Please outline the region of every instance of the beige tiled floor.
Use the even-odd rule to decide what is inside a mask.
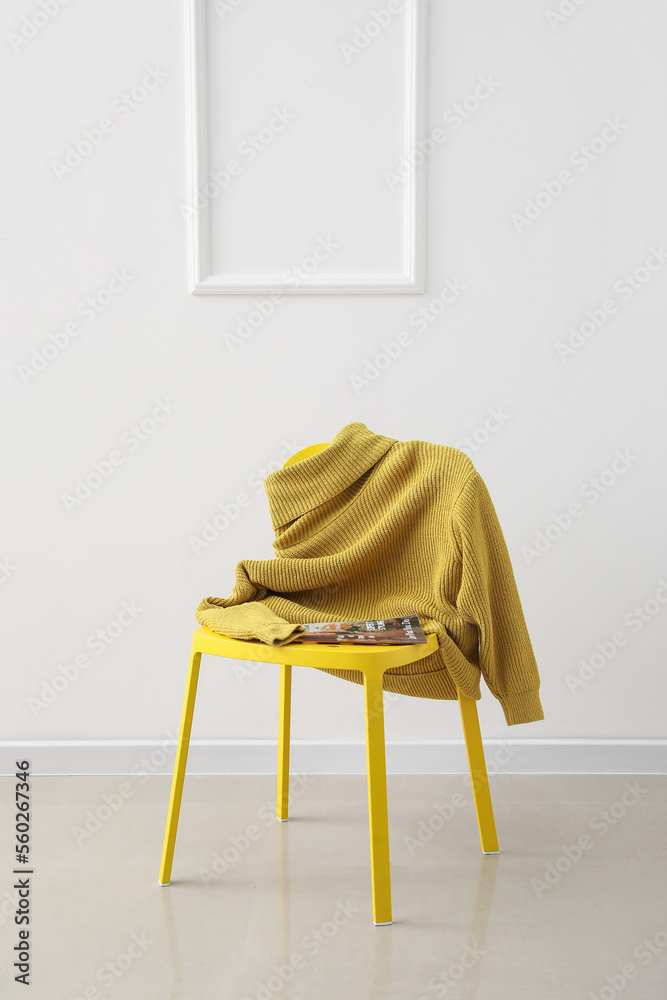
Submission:
[[[17,943],[10,889],[14,877],[12,779],[0,779],[0,898],[0,993],[40,1000],[262,1000],[301,998],[371,1000],[474,1000],[592,1000],[664,1000],[667,995],[667,868],[664,843],[667,826],[667,776],[499,775],[491,783],[502,854],[484,857],[480,852],[471,793],[463,775],[392,775],[388,778],[394,924],[376,928],[371,921],[365,778],[356,775],[294,778],[290,823],[280,825],[273,817],[273,776],[188,776],[186,783],[171,886],[159,888],[157,874],[169,787],[169,777],[45,777],[33,779],[32,985],[29,994],[12,981],[12,947]]]

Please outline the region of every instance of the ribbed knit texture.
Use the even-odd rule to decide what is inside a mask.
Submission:
[[[487,488],[468,457],[457,449],[421,441],[401,441],[372,433],[364,423],[354,421],[341,429],[326,449],[302,461],[273,472],[264,480],[275,536],[275,560],[243,560],[237,565],[234,592],[226,599],[211,597],[202,600],[195,613],[199,623],[230,638],[255,639],[282,646],[304,630],[299,623],[377,619],[417,614],[426,633],[437,633],[440,648],[420,661],[384,673],[384,688],[402,694],[439,699],[456,699],[458,687],[467,697],[480,698],[480,675],[501,704],[508,725],[544,719],[539,693],[539,674],[504,537]],[[352,682],[363,683],[359,670],[327,670]]]

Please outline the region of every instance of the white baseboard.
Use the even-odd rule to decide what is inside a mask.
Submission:
[[[484,743],[488,773],[667,773],[667,740],[596,739],[510,740],[487,739]],[[169,734],[169,738],[161,741],[125,740],[0,741],[0,774],[13,774],[15,760],[30,760],[32,774],[40,775],[133,774],[170,774],[173,768],[176,743],[175,734]],[[192,740],[188,759],[188,772],[204,774],[237,773],[245,774],[276,773],[277,740]],[[387,769],[389,773],[464,773],[468,770],[462,738],[416,742],[387,742]],[[293,773],[366,773],[365,745],[361,743],[294,740],[292,744],[290,768]]]

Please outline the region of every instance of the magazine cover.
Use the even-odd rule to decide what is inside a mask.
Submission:
[[[293,642],[310,642],[333,643],[340,642],[374,644],[398,644],[423,643],[427,641],[417,615],[413,614],[409,616],[378,620],[350,622],[304,623],[305,633],[293,638]]]

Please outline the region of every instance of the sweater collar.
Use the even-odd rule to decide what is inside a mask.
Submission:
[[[372,466],[396,443],[396,439],[372,433],[363,422],[353,422],[343,427],[324,450],[295,464],[275,470],[264,479],[264,486],[268,498],[272,524],[274,530],[318,506],[339,493],[357,480]]]

